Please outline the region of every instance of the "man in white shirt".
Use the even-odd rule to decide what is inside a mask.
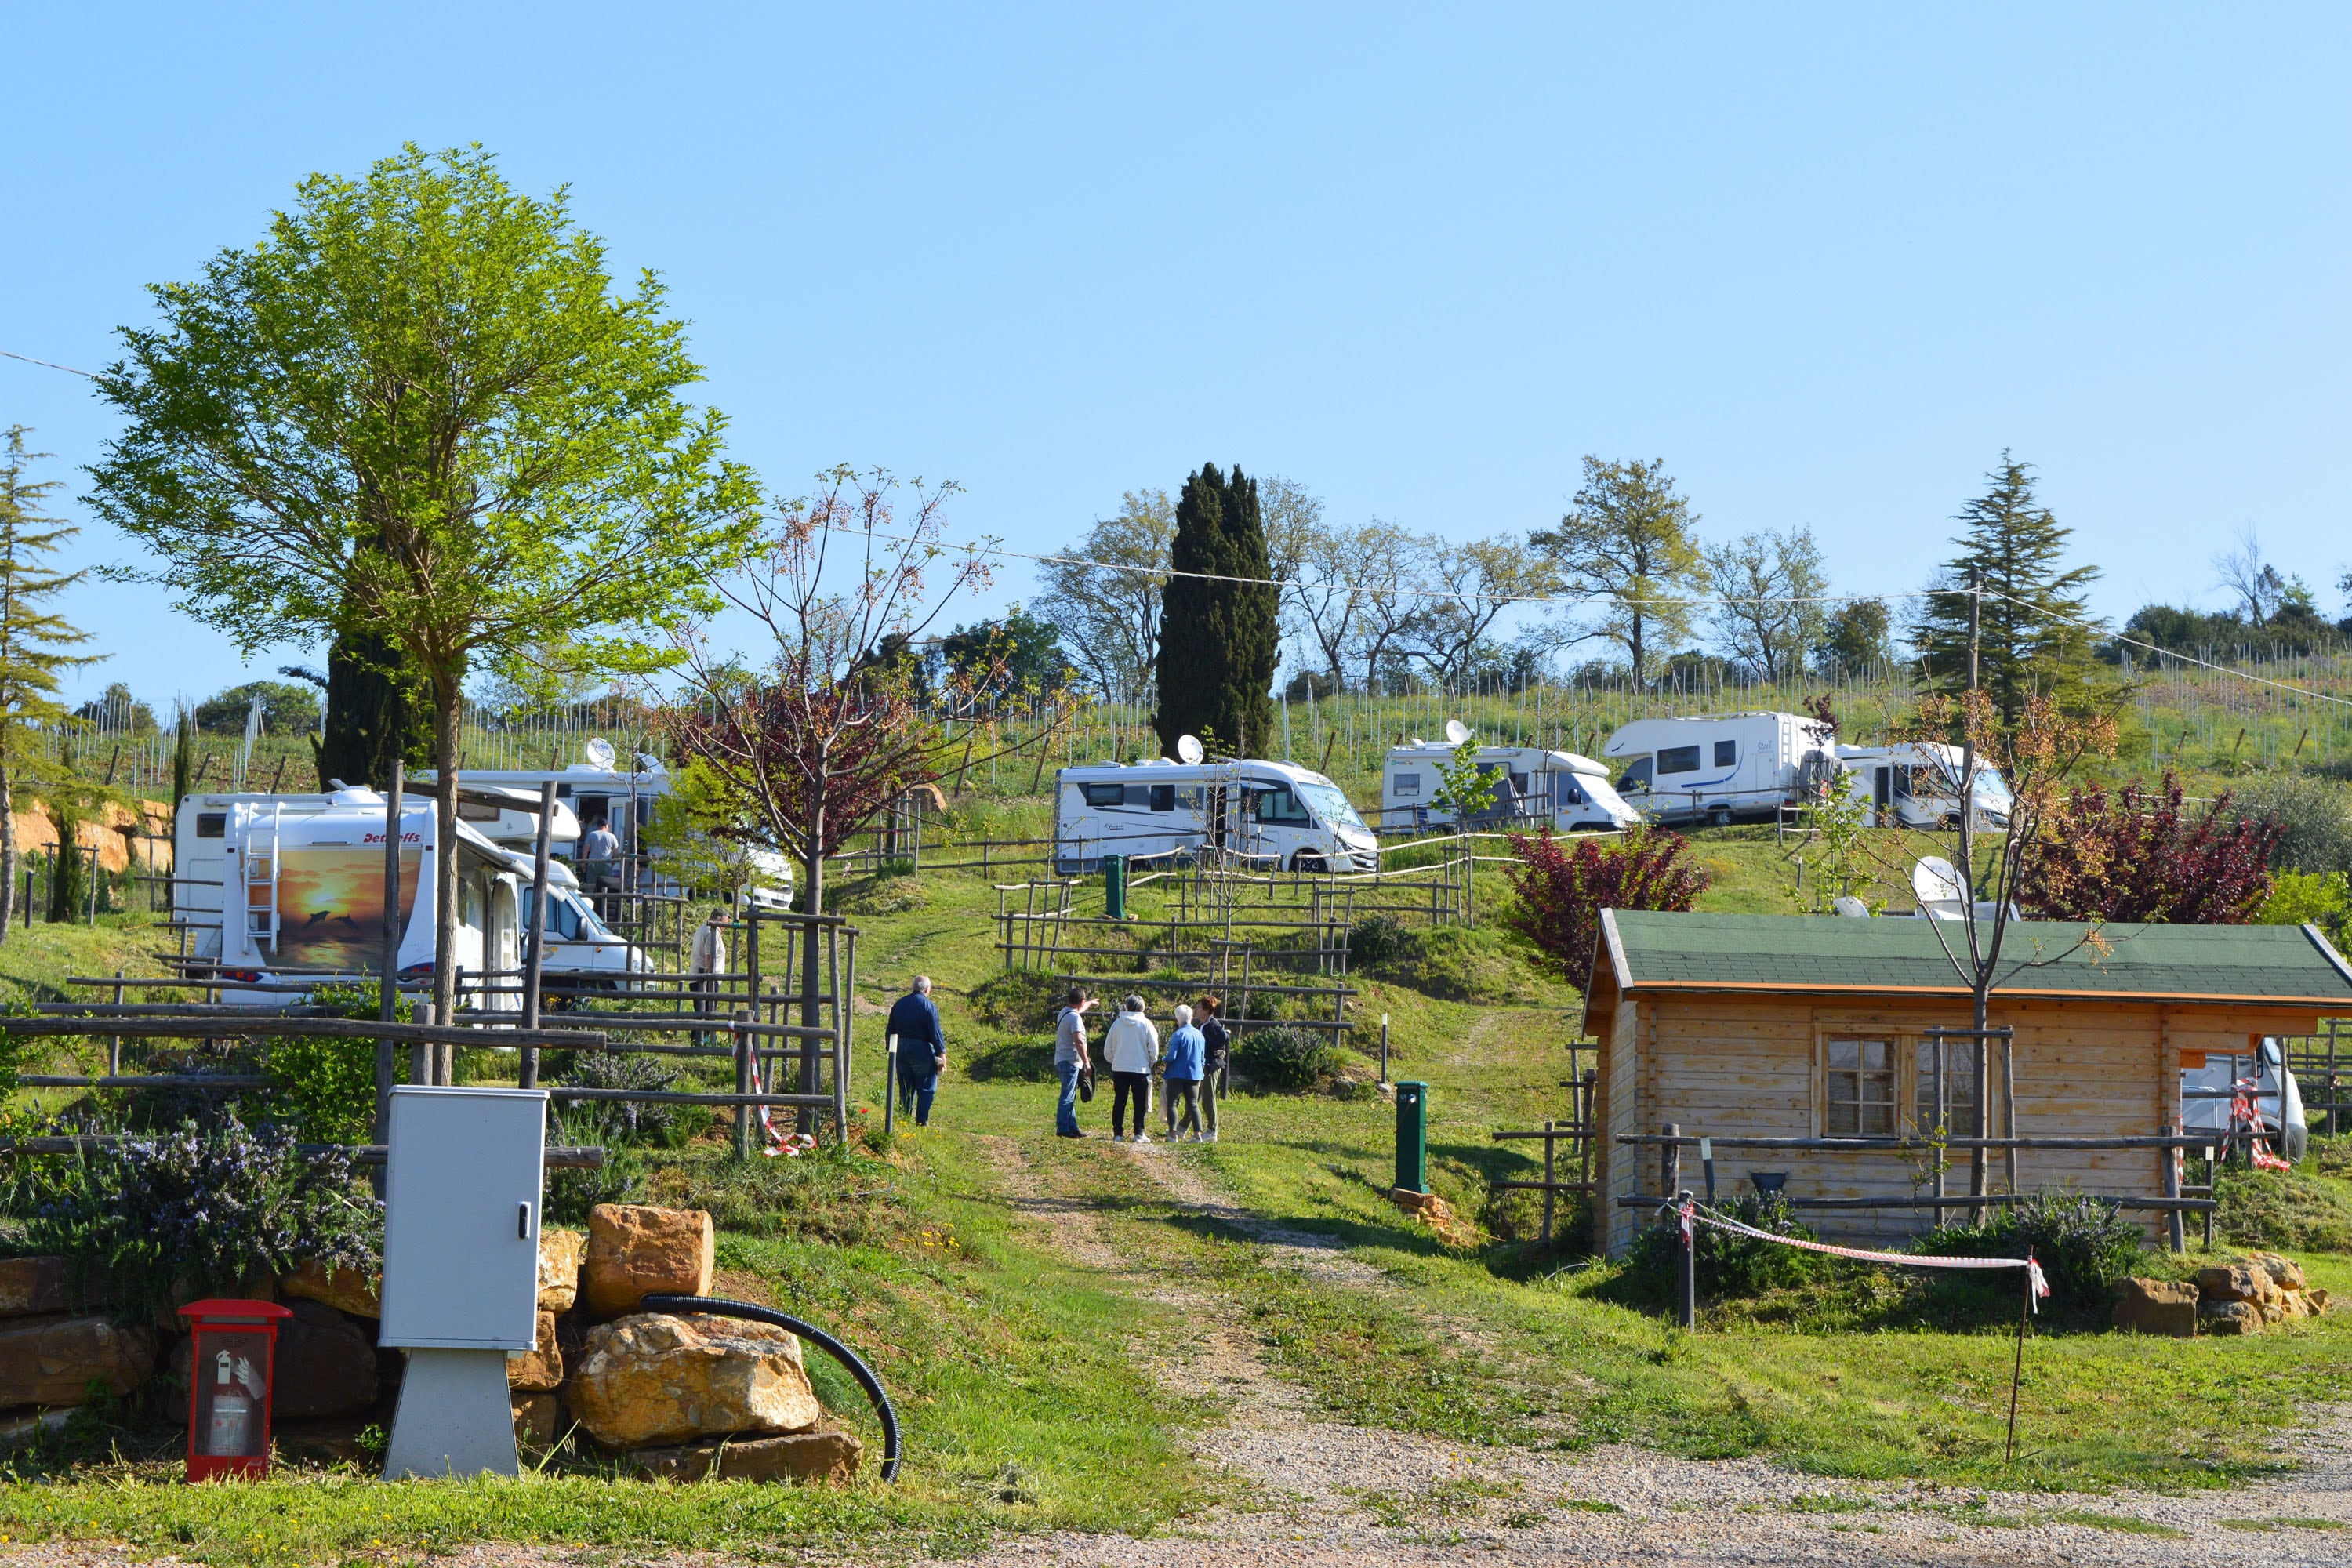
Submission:
[[[1102,1049],[1112,1071],[1115,1089],[1113,1133],[1114,1141],[1151,1142],[1144,1128],[1151,1100],[1151,1069],[1160,1052],[1156,1028],[1144,1013],[1144,1001],[1139,994],[1127,996],[1123,1010],[1106,1028]],[[1135,1108],[1131,1140],[1121,1131],[1124,1112],[1131,1098]]]
[[[712,999],[719,985],[717,977],[727,970],[728,950],[725,931],[726,913],[723,908],[713,907],[705,923],[695,930],[688,962],[688,990],[698,997],[693,1009],[699,1016],[709,1018],[715,1016],[716,1006]],[[705,1032],[697,1030],[692,1037],[694,1043],[700,1045],[709,1037]]]

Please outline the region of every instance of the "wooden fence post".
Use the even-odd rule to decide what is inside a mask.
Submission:
[[[2168,1199],[2178,1201],[2181,1195],[2181,1164],[2183,1152],[2176,1147],[2159,1151],[2162,1194]],[[2176,1206],[2168,1213],[2168,1236],[2170,1250],[2177,1254],[2186,1251],[2183,1212]],[[2180,1123],[2166,1124],[2165,1131],[2168,1136],[2180,1136]]]

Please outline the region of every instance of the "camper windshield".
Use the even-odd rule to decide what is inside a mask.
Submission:
[[[1346,796],[1336,785],[1319,780],[1299,784],[1296,786],[1298,794],[1321,823],[1327,826],[1348,826],[1362,831],[1369,831],[1359,814]]]
[[[1972,793],[1978,805],[1992,810],[2007,812],[2013,804],[2012,793],[1998,771],[1982,767],[1975,776]]]

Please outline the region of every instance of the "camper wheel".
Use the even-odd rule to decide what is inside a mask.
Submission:
[[[1954,832],[1958,830],[1961,825],[1959,814],[1956,812],[1945,814],[1938,825],[1938,831]]]
[[[1327,869],[1327,864],[1321,856],[1303,851],[1295,853],[1291,861],[1291,869],[1295,872],[1324,873]]]
[[[1728,827],[1733,825],[1734,818],[1730,806],[1724,805],[1719,805],[1707,811],[1706,820],[1709,826],[1718,828]]]

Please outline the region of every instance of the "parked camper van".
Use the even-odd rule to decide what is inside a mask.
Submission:
[[[635,976],[651,972],[652,964],[644,951],[608,930],[583,895],[575,874],[562,861],[551,858],[549,869],[549,911],[541,963],[542,980],[551,985],[626,989]],[[509,857],[520,878],[523,928],[527,940],[534,908],[533,857],[526,853]]]
[[[2218,1144],[2221,1134],[2231,1130],[2236,1082],[2242,1079],[2256,1086],[2248,1091],[2249,1103],[2263,1125],[2263,1134],[2277,1141],[2272,1152],[2291,1160],[2302,1159],[2308,1147],[2308,1128],[2297,1081],[2284,1059],[2283,1043],[2277,1037],[2263,1037],[2257,1055],[2233,1056],[2207,1052],[2201,1066],[2181,1069],[2183,1131],[2211,1133]]]
[[[1248,760],[1184,764],[1165,759],[1139,764],[1091,764],[1066,767],[1057,771],[1055,862],[1061,874],[1095,870],[1105,853],[1138,859],[1171,859],[1210,845],[1294,869],[1373,870],[1378,865],[1377,840],[1343,792],[1321,774],[1285,763]]]
[[[380,973],[385,896],[385,801],[376,791],[353,787],[325,795],[191,795],[184,799],[174,826],[175,910],[193,929],[193,956],[218,963],[230,981],[372,979]],[[521,892],[529,865],[519,875],[514,852],[491,842],[461,819],[457,827],[459,910],[455,960],[469,976],[519,969],[522,959]],[[401,814],[398,967],[403,975],[429,974],[435,961],[436,821],[430,797],[410,797]],[[480,991],[468,984],[465,1005],[497,1010],[519,1010],[520,995],[510,985]],[[268,1006],[284,1003],[284,994],[229,987],[221,993],[226,1001]]]
[[[1934,829],[1957,826],[1963,757],[1959,749],[1944,743],[1908,743],[1883,747],[1836,746],[1836,757],[1846,772],[1848,791],[1853,798],[1869,801],[1881,826]],[[1976,827],[2006,828],[2012,803],[2011,790],[1998,771],[1979,760],[1973,791],[1978,811]]]
[[[1801,804],[1836,776],[1832,727],[1809,716],[1781,712],[1748,712],[1719,716],[1639,720],[1619,728],[1603,745],[1603,756],[1620,769],[1614,789],[1631,805],[1652,819],[1727,825],[1738,818],[1776,814],[1782,805]]]
[[[1475,751],[1477,771],[1495,779],[1494,798],[1488,809],[1474,817],[1474,822],[1523,823],[1549,821],[1555,828],[1613,830],[1635,825],[1641,817],[1612,787],[1603,764],[1578,754],[1538,748],[1491,746]],[[1417,739],[1390,750],[1384,765],[1379,826],[1384,834],[1453,824],[1454,813],[1433,803],[1443,787],[1442,769],[1451,762],[1453,747]]]

